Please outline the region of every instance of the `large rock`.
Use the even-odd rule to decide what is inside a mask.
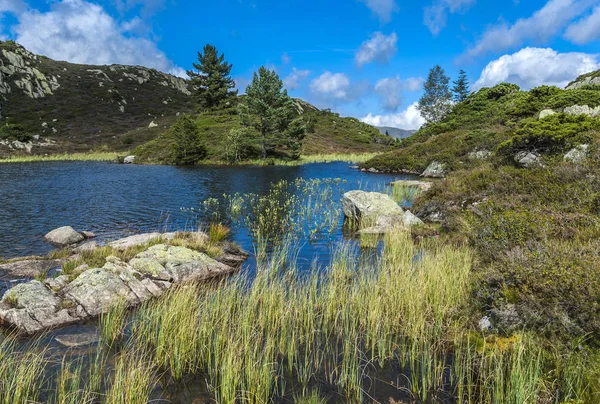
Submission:
[[[581,163],[587,156],[589,145],[583,144],[572,149],[564,155],[564,160],[572,163],[577,164]]]
[[[402,218],[403,210],[389,195],[381,193],[356,190],[345,193],[342,199],[342,206],[345,216],[360,223],[373,225],[372,224],[382,225],[390,224],[398,218]]]
[[[173,239],[176,233],[161,233],[155,232],[151,233],[145,233],[131,236],[113,241],[107,244],[116,249],[122,250],[133,247],[141,246],[158,239],[167,240]]]
[[[61,325],[66,325],[78,321],[78,318],[71,315],[68,309],[62,307],[61,300],[43,284],[37,280],[33,280],[27,283],[20,284],[7,291],[2,298],[0,305],[0,323],[5,323],[15,327],[21,331],[30,334]]]
[[[434,161],[430,163],[430,164],[421,175],[422,177],[435,178],[444,178],[447,174],[446,170],[446,166],[442,163],[435,161]]]
[[[13,261],[0,265],[0,273],[4,272],[12,276],[18,277],[33,278],[47,273],[51,270],[62,267],[63,261],[59,260],[31,259],[27,259],[25,260]]]
[[[600,86],[600,76],[589,76],[582,79],[579,79],[579,78],[575,81],[569,84],[566,88],[567,90],[578,89],[588,86]]]
[[[85,236],[75,230],[70,226],[64,226],[53,230],[44,236],[44,241],[45,241],[57,246],[66,246],[79,243],[85,239]]]
[[[0,303],[0,322],[16,328],[23,333],[29,334],[89,319],[105,312],[115,305],[124,303],[128,306],[134,306],[161,295],[175,284],[209,279],[224,276],[235,272],[234,268],[216,261],[205,254],[188,248],[158,244],[140,253],[128,263],[113,256],[107,257],[105,265],[101,268],[88,268],[83,266],[79,275],[70,284],[68,275],[45,279],[45,284],[37,280],[17,285],[5,292]],[[70,276],[79,272],[75,270]]]
[[[133,155],[129,155],[131,156],[126,156],[123,161],[124,164],[134,164],[135,162],[135,156]]]
[[[571,115],[587,115],[591,117],[596,117],[600,116],[600,106],[592,108],[587,105],[573,105],[564,109],[564,113]]]
[[[520,166],[524,168],[531,168],[543,166],[540,155],[536,153],[523,151],[516,154],[514,159],[516,163]]]

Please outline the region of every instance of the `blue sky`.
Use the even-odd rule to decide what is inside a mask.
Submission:
[[[0,38],[16,40],[32,51],[57,59],[94,64],[139,64],[180,75],[190,68],[198,50],[207,42],[217,46],[234,66],[232,73],[242,91],[256,69],[262,65],[277,70],[291,95],[303,98],[317,106],[360,118],[370,123],[414,129],[423,123],[414,104],[420,98],[422,81],[433,65],[440,64],[452,78],[460,68],[466,70],[474,87],[488,86],[507,80],[528,88],[543,84],[564,85],[579,74],[600,68],[600,0],[425,0],[417,1],[395,0],[232,0],[210,1],[175,0],[0,0]]]

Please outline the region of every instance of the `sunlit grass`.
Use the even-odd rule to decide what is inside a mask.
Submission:
[[[39,162],[64,161],[117,161],[118,159],[124,153],[108,152],[90,152],[86,153],[61,154],[43,155],[12,156],[7,158],[0,158],[0,163],[16,163]]]

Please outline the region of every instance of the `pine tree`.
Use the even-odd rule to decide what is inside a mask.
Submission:
[[[287,90],[283,89],[283,82],[275,72],[262,67],[254,73],[252,82],[246,87],[246,95],[240,107],[240,111],[244,122],[249,125],[253,125],[260,134],[260,143],[262,159],[266,158],[268,148],[282,146],[288,148],[294,158],[299,157],[300,148],[305,132],[305,125],[302,119],[297,117],[293,101],[287,94]]]
[[[237,95],[237,90],[232,90],[235,86],[235,82],[230,76],[232,65],[226,62],[224,58],[224,54],[219,55],[218,50],[213,46],[208,44],[203,47],[203,53],[198,52],[198,63],[193,63],[194,70],[187,71],[188,76],[191,78],[190,84],[194,92],[194,96],[201,108],[212,109],[220,106],[227,100]]]
[[[452,109],[452,94],[449,88],[449,77],[445,75],[444,71],[438,64],[431,69],[427,80],[424,85],[424,93],[418,104],[418,108],[423,118],[429,123],[436,123],[441,121]]]
[[[193,164],[206,157],[207,153],[206,148],[202,142],[197,126],[193,119],[188,115],[183,115],[172,125],[171,130],[175,142],[172,149],[172,157],[173,163],[180,165],[188,165]]]
[[[469,96],[470,92],[470,86],[467,75],[465,71],[461,69],[459,73],[459,76],[457,80],[453,82],[454,86],[452,89],[454,96],[453,97],[455,102],[461,102],[465,100]]]

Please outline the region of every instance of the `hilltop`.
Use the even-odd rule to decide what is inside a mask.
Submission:
[[[18,152],[42,153],[87,151],[101,147],[111,150],[123,150],[144,142],[157,135],[175,120],[176,115],[193,109],[187,82],[183,79],[144,67],[115,65],[105,66],[81,65],[58,61],[33,54],[13,41],[0,42],[0,91],[1,107],[0,156]]]
[[[169,129],[179,116],[196,112],[196,105],[192,97],[189,81],[145,67],[116,65],[105,66],[83,65],[54,60],[34,54],[12,41],[0,42],[0,158],[21,154],[44,154],[86,152],[93,150],[126,152],[144,144],[138,151],[146,161],[165,161],[160,155],[169,151],[163,148],[169,144]],[[384,151],[395,140],[380,134],[376,128],[360,122],[354,118],[345,118],[326,110],[321,111],[303,100],[294,100],[298,114],[305,116],[310,122],[310,128],[303,145],[303,154]],[[236,117],[235,104],[226,109],[194,115],[201,131],[206,134],[205,139],[210,158],[219,159],[226,132],[241,125]]]
[[[386,134],[386,133],[393,137],[397,139],[403,139],[408,137],[412,135],[417,131],[415,130],[410,130],[402,129],[394,127],[377,127],[379,130],[381,134]]]

